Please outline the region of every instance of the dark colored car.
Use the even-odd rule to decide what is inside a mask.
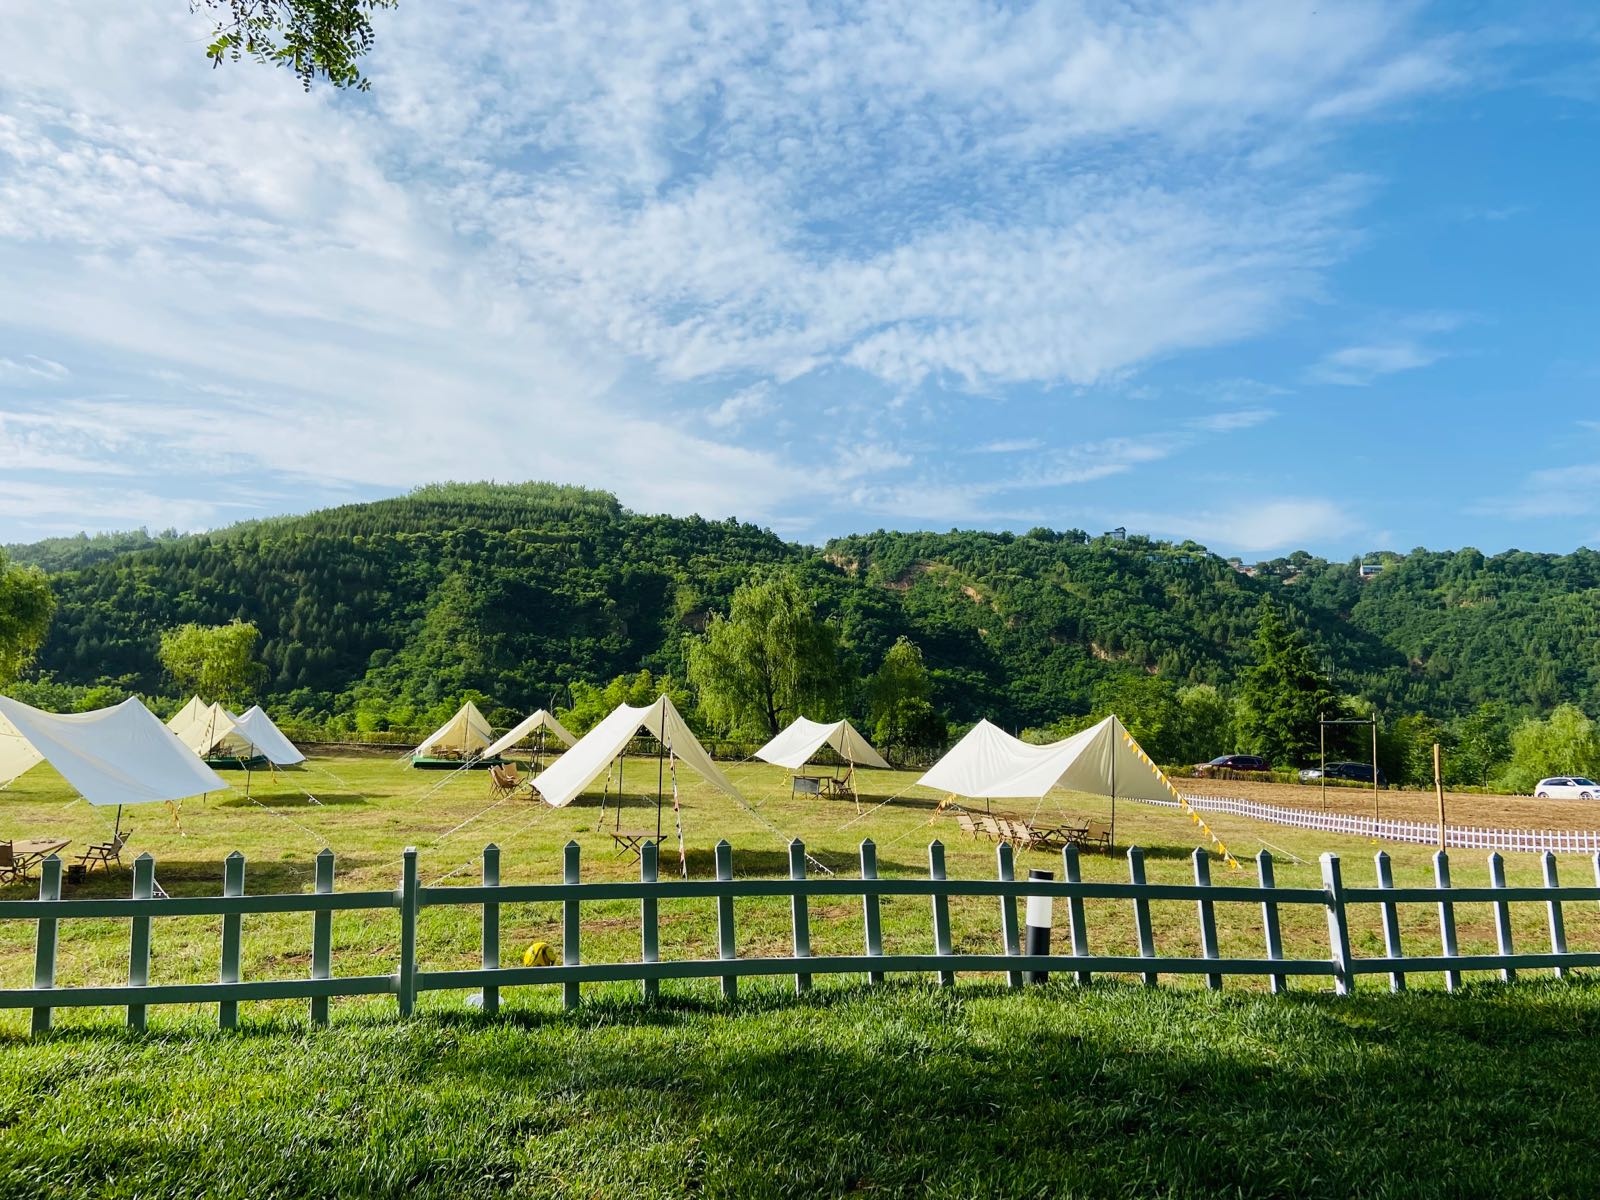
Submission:
[[[1324,772],[1327,778],[1348,780],[1369,783],[1373,782],[1373,767],[1370,763],[1348,762],[1334,762],[1327,764]],[[1377,772],[1377,781],[1380,786],[1387,787],[1387,780],[1380,768]]]
[[[1270,766],[1265,759],[1255,755],[1232,754],[1220,756],[1206,763],[1197,765],[1194,769],[1197,776],[1217,774],[1228,771],[1247,772],[1266,772],[1270,770]]]

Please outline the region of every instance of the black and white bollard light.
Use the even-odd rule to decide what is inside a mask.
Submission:
[[[1053,897],[1046,895],[1029,895],[1026,904],[1026,931],[1025,954],[1029,956],[1048,956],[1050,952],[1051,929],[1053,921]],[[1054,881],[1053,872],[1039,869],[1029,869],[1029,880]],[[1026,974],[1028,982],[1038,984],[1048,982],[1048,971],[1031,971]]]

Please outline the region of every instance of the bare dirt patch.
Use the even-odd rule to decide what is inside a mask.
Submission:
[[[1600,830],[1600,802],[1539,800],[1532,797],[1446,791],[1446,816],[1448,825],[1547,830],[1551,829]],[[1324,792],[1316,784],[1290,784],[1227,780],[1190,779],[1173,781],[1184,795],[1237,798],[1319,812],[1324,808]],[[1377,811],[1380,818],[1433,822],[1437,820],[1437,802],[1434,792],[1391,788],[1378,791]],[[1371,816],[1375,808],[1372,790],[1330,786],[1326,792],[1326,810],[1343,814]]]

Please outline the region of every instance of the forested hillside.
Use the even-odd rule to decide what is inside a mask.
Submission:
[[[171,691],[155,656],[160,632],[185,622],[251,621],[260,627],[265,697],[277,711],[320,721],[341,714],[368,727],[405,723],[472,690],[509,712],[548,703],[573,682],[599,683],[642,668],[683,681],[686,643],[756,567],[785,563],[797,571],[858,673],[870,672],[901,634],[921,647],[941,711],[960,722],[986,715],[1012,726],[1043,725],[1090,709],[1098,691],[1130,679],[1229,685],[1248,663],[1262,597],[1274,597],[1311,639],[1338,691],[1366,698],[1392,713],[1424,710],[1443,718],[1495,700],[1514,710],[1541,711],[1563,701],[1600,709],[1600,554],[1543,555],[1415,552],[1387,558],[1383,574],[1363,582],[1355,567],[1297,554],[1246,574],[1198,545],[1085,538],[1081,533],[875,533],[842,538],[820,549],[796,546],[750,524],[634,514],[606,493],[542,484],[500,486],[450,484],[425,487],[403,498],[248,524],[194,537],[119,535],[8,548],[12,558],[50,570],[58,610],[34,673],[68,684],[106,683],[158,695]]]

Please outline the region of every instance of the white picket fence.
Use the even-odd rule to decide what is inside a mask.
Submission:
[[[1244,817],[1280,825],[1382,840],[1437,846],[1438,824],[1431,822],[1384,819],[1287,807],[1234,798],[1184,794],[1185,801],[1196,810]],[[1600,830],[1536,830],[1446,825],[1446,843],[1449,848],[1510,851],[1515,852],[1600,853]],[[1153,800],[1143,802],[1171,808],[1180,807],[1176,801]]]

